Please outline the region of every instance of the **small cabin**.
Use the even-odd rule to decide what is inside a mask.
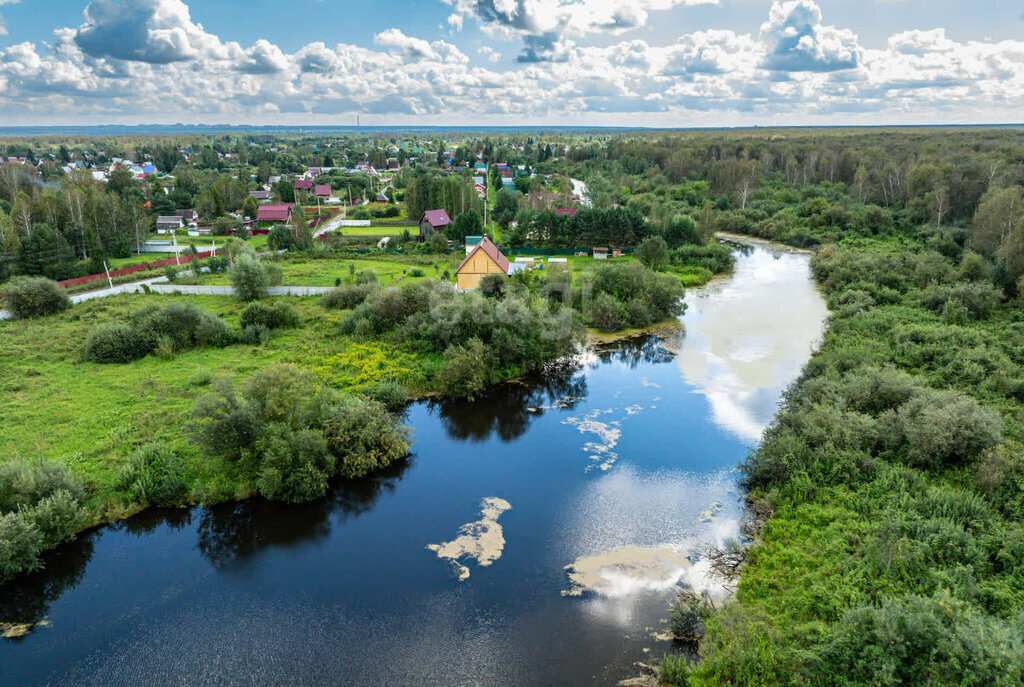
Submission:
[[[463,261],[456,271],[457,285],[459,289],[468,290],[478,288],[483,277],[488,274],[500,274],[507,275],[519,270],[515,268],[488,237],[484,236]]]
[[[609,256],[609,249],[606,247],[593,247],[593,259],[607,259]]]
[[[442,232],[452,222],[445,209],[438,209],[436,210],[428,210],[424,212],[419,221],[420,231],[418,239],[421,242],[428,240],[435,232]]]
[[[163,234],[176,231],[184,227],[184,222],[183,218],[176,215],[172,216],[162,216],[158,217],[156,224],[157,233]]]

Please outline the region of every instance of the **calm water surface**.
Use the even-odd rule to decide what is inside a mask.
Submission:
[[[631,663],[665,652],[667,607],[679,582],[713,589],[694,550],[736,533],[740,512],[735,469],[773,415],[782,390],[795,378],[821,332],[826,307],[809,279],[808,256],[759,244],[739,256],[735,274],[687,294],[689,308],[678,331],[592,352],[577,369],[560,371],[527,386],[508,385],[477,403],[417,403],[406,412],[416,435],[412,460],[366,482],[339,485],[326,500],[290,508],[257,501],[189,511],[154,511],[92,532],[51,555],[45,572],[0,589],[0,622],[38,623],[22,640],[0,640],[0,681],[4,684],[174,684],[539,685],[611,684],[632,674]],[[461,548],[471,553],[454,562],[438,554],[457,554]]]

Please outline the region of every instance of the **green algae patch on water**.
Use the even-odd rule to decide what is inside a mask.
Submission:
[[[482,500],[480,506],[481,516],[479,520],[462,525],[458,531],[458,536],[451,541],[438,544],[430,544],[425,547],[436,553],[439,558],[448,559],[451,563],[458,579],[462,582],[470,577],[470,569],[458,560],[465,558],[475,559],[481,567],[489,566],[501,557],[505,542],[503,531],[498,519],[503,513],[511,509],[511,505],[503,499],[496,497],[487,497]]]
[[[608,596],[622,596],[639,589],[666,589],[675,587],[690,564],[690,553],[666,545],[654,548],[623,547],[607,553],[578,559],[566,567],[571,588],[562,591],[562,596],[582,596],[586,591]]]

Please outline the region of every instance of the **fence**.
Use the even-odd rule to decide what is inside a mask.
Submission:
[[[119,277],[135,273],[156,269],[173,264],[184,264],[194,260],[208,257],[212,255],[212,251],[186,255],[177,258],[169,258],[110,271],[109,274],[111,278]],[[61,286],[67,288],[89,283],[95,281],[106,279],[106,273],[101,273],[57,282]]]

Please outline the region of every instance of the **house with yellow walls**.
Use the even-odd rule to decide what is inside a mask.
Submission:
[[[480,241],[468,254],[456,271],[457,285],[459,289],[469,290],[478,288],[481,280],[485,275],[498,273],[506,276],[519,270],[521,266],[511,263],[488,237],[484,236]]]

